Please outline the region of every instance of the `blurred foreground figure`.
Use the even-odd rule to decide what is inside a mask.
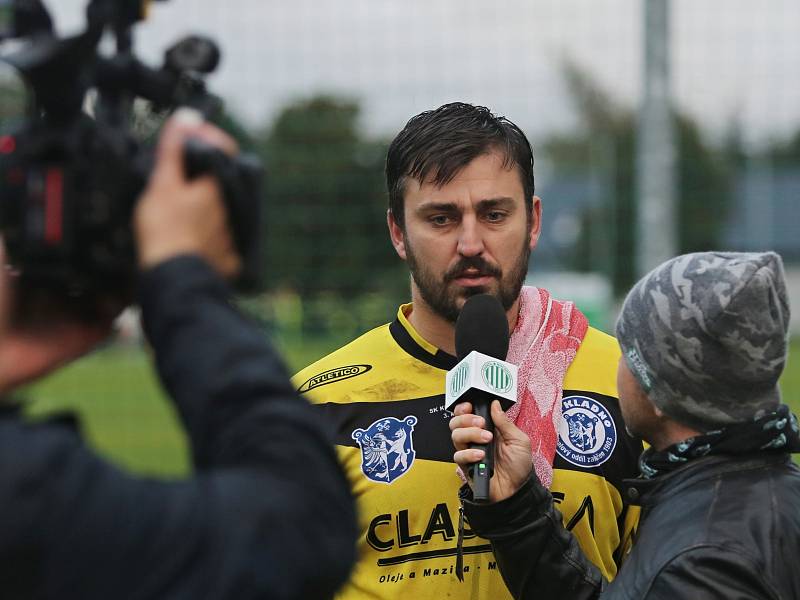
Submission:
[[[634,547],[615,580],[608,584],[580,550],[573,536],[562,528],[552,497],[531,472],[525,436],[495,409],[497,455],[494,505],[464,504],[474,530],[491,539],[503,576],[516,598],[614,598],[647,599],[800,598],[800,575],[796,565],[800,550],[800,470],[792,463],[790,453],[800,451],[798,421],[781,401],[777,382],[787,359],[789,310],[782,263],[778,254],[708,253],[685,255],[666,262],[637,283],[626,299],[616,330],[622,353],[618,376],[621,407],[627,428],[651,443],[640,459],[641,477],[627,482],[627,496],[642,506],[642,516]],[[470,414],[471,407],[460,404],[451,423],[457,461],[464,469],[478,458],[466,445],[480,436],[482,421]]]
[[[276,353],[234,307],[225,279],[235,276],[241,265],[228,232],[218,184],[209,176],[188,182],[184,176],[183,147],[190,136],[234,154],[234,142],[190,112],[182,112],[167,124],[160,143],[156,167],[136,210],[134,221],[140,271],[140,296],[145,329],[154,350],[161,379],[175,402],[192,446],[195,474],[187,480],[168,482],[133,477],[104,462],[85,447],[73,423],[62,420],[29,426],[20,418],[19,407],[7,398],[0,419],[0,593],[4,598],[103,599],[276,599],[329,597],[346,577],[353,562],[355,530],[352,500],[334,452],[308,405],[296,395]],[[110,334],[110,321],[93,323],[71,320],[60,314],[42,315],[42,323],[14,321],[14,274],[5,270],[0,293],[0,316],[5,324],[0,344],[0,390],[4,395],[86,352]]]
[[[526,136],[514,123],[479,106],[455,102],[414,116],[390,144],[385,167],[389,194],[388,229],[393,246],[410,271],[412,302],[400,306],[393,321],[369,332],[300,372],[294,382],[337,430],[336,442],[360,507],[359,562],[341,598],[352,599],[436,598],[498,600],[510,597],[496,566],[490,544],[461,522],[457,492],[461,485],[453,460],[448,423],[451,413],[445,409],[445,374],[456,366],[455,322],[468,298],[484,292],[495,296],[505,310],[511,340],[506,360],[520,367],[519,401],[508,413],[530,439],[529,452],[537,473],[559,499],[565,525],[575,534],[583,550],[607,578],[614,578],[637,516],[622,495],[622,479],[634,476],[642,442],[624,434],[614,376],[620,351],[613,338],[593,328],[572,302],[554,299],[546,289],[523,286],[531,251],[536,247],[542,227],[542,202],[534,193],[533,154]],[[582,429],[577,437],[562,425],[565,420]]]

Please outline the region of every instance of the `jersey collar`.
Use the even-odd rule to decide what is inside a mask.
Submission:
[[[427,364],[440,369],[451,370],[458,362],[456,357],[438,348],[423,338],[410,323],[407,317],[412,309],[412,303],[400,305],[396,318],[390,325],[389,330],[396,343],[406,352],[415,358]]]

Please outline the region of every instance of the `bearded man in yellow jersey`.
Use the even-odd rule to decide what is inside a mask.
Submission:
[[[337,446],[357,499],[360,514],[359,561],[340,598],[431,598],[498,599],[509,598],[488,542],[471,533],[468,522],[459,527],[459,486],[448,425],[451,414],[444,409],[445,373],[456,364],[454,326],[462,305],[477,292],[494,294],[506,310],[511,338],[507,360],[520,366],[519,401],[508,415],[530,437],[536,474],[551,491],[568,529],[574,533],[584,553],[608,579],[614,578],[638,518],[621,494],[622,479],[635,476],[642,443],[626,434],[620,413],[615,381],[619,350],[613,338],[592,328],[573,303],[552,298],[545,289],[523,286],[531,251],[535,248],[542,228],[542,201],[534,195],[533,152],[523,132],[506,118],[493,115],[487,108],[454,102],[413,117],[389,146],[386,168],[389,197],[388,224],[391,241],[400,258],[407,262],[411,276],[411,303],[400,306],[394,321],[367,333],[298,373],[294,380],[300,392],[320,409],[320,416],[335,426]],[[459,528],[462,537],[463,577],[456,576]]]

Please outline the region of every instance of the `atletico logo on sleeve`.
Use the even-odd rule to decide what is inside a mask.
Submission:
[[[365,476],[373,481],[384,483],[391,483],[410,469],[415,457],[412,434],[418,419],[414,416],[407,416],[401,421],[393,417],[384,417],[374,422],[365,430],[360,428],[353,431],[351,437],[359,444],[362,454],[362,460],[361,469]]]

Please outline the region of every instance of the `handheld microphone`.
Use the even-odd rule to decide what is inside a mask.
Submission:
[[[445,407],[451,411],[456,404],[469,401],[473,406],[475,414],[484,418],[486,429],[493,432],[494,428],[490,413],[490,407],[493,400],[498,399],[505,411],[517,400],[517,366],[506,362],[509,340],[508,322],[505,311],[499,301],[493,295],[479,294],[469,298],[463,306],[455,325],[455,339],[456,353],[460,361],[446,376],[446,392]],[[476,502],[489,502],[489,484],[493,471],[493,444],[474,444],[470,446],[485,451],[485,457],[471,468],[473,484],[473,497]]]

